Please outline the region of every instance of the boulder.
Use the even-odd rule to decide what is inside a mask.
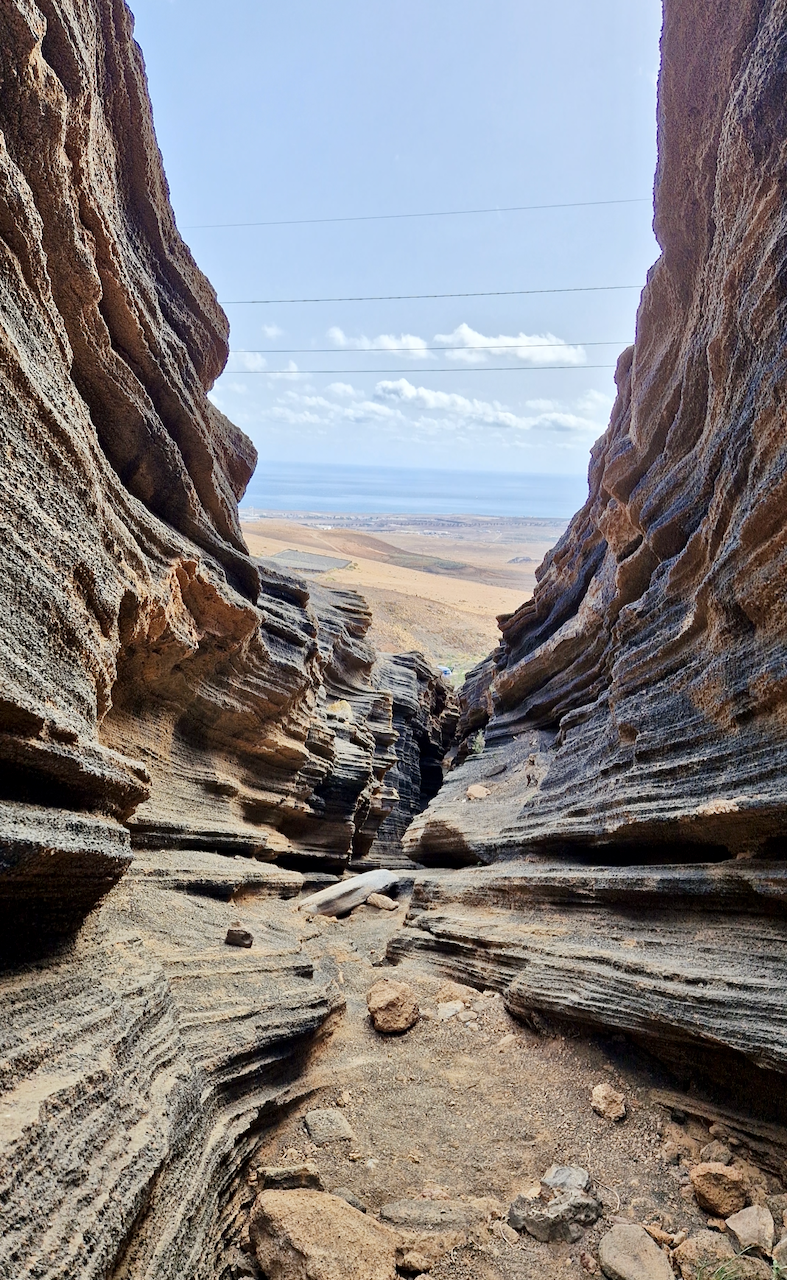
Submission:
[[[251,1215],[249,1236],[257,1260],[267,1280],[396,1280],[396,1262],[397,1238],[393,1232],[353,1207],[342,1198],[309,1190],[265,1191],[255,1201]]]
[[[748,1184],[744,1175],[739,1169],[716,1162],[705,1162],[694,1167],[690,1172],[691,1181],[698,1204],[708,1212],[725,1219],[745,1206],[748,1195]]]
[[[609,1121],[618,1122],[626,1119],[626,1108],[624,1095],[615,1089],[606,1081],[595,1086],[592,1091],[591,1102],[592,1109],[598,1114]]]
[[[298,909],[321,915],[332,916],[342,915],[365,902],[372,893],[382,892],[398,883],[398,876],[389,870],[377,869],[353,876],[325,888],[301,900],[298,905]]]
[[[411,1028],[419,1019],[419,1008],[413,989],[406,983],[390,979],[382,979],[373,986],[367,994],[367,1005],[372,1023],[376,1031],[385,1034],[401,1033]]]
[[[766,1206],[757,1204],[739,1211],[726,1219],[726,1226],[742,1251],[757,1252],[769,1257],[772,1252],[775,1227],[771,1212]]]
[[[735,1256],[735,1251],[728,1235],[704,1229],[683,1242],[674,1252],[673,1261],[677,1264],[682,1280],[700,1280],[714,1274],[719,1266]]]
[[[667,1256],[640,1225],[616,1224],[599,1242],[599,1260],[602,1270],[609,1280],[674,1280],[674,1274]]]
[[[344,1115],[336,1108],[314,1109],[305,1115],[304,1120],[309,1136],[314,1143],[319,1146],[329,1144],[337,1141],[350,1140],[354,1138],[353,1132]]]

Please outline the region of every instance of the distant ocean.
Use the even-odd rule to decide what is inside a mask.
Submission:
[[[588,493],[586,477],[574,476],[371,467],[260,462],[241,505],[241,512],[250,508],[271,511],[322,512],[394,514],[456,514],[517,517],[568,518],[583,505]]]

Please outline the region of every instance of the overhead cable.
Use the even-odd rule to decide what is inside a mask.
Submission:
[[[465,344],[453,346],[432,346],[414,347],[408,346],[362,347],[300,348],[232,349],[231,354],[339,354],[378,353],[396,353],[409,352],[416,356],[425,352],[440,351],[488,351],[495,353],[506,350],[564,349],[570,347],[590,347],[605,346],[624,347],[630,343],[630,340],[619,340],[580,342],[559,341],[554,343],[503,343],[491,342],[483,344]]]
[[[236,228],[290,226],[361,222],[483,215],[488,214],[607,206],[650,203],[652,197],[592,201],[582,201],[514,206],[373,215],[363,215],[315,218],[184,225],[180,230],[207,229],[231,229]]]
[[[258,299],[220,300],[220,306],[240,305],[276,305],[316,303],[363,302],[395,300],[411,300],[464,298],[569,294],[584,292],[619,291],[642,289],[641,284],[610,286],[590,286],[538,289],[461,292],[426,294],[422,295],[382,295],[314,298]]]
[[[418,374],[424,376],[439,373],[450,373],[454,375],[468,373],[505,372],[577,371],[600,369],[614,369],[616,364],[599,364],[597,365],[507,366],[459,366],[413,369],[412,367],[399,369],[348,369],[344,368],[324,369],[300,369],[284,370],[272,369],[224,370],[234,376],[245,376],[249,374],[276,375],[341,375],[349,373],[356,374]]]

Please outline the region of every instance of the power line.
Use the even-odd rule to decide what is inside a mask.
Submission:
[[[591,347],[606,346],[625,347],[631,340],[610,340],[610,341],[538,343],[505,343],[469,344],[452,346],[394,347],[346,347],[289,349],[285,348],[251,349],[232,348],[231,354],[347,354],[359,352],[390,353],[410,352],[414,355],[434,351],[471,351],[480,350],[496,352],[507,350],[562,349],[570,347]]]
[[[619,291],[641,289],[641,284],[612,286],[595,286],[499,291],[484,291],[419,295],[387,295],[311,298],[220,300],[220,306],[241,305],[275,305],[317,303],[359,302],[397,300],[413,300],[516,296],[530,296],[552,294],[564,294],[584,292]]]
[[[486,214],[624,205],[651,202],[651,197],[556,203],[516,206],[376,215],[366,215],[320,218],[240,222],[213,224],[191,224],[183,226],[181,230],[204,229],[225,229],[257,227],[291,226],[395,220],[482,215]]]
[[[328,374],[333,375],[374,373],[399,374],[410,374],[417,373],[423,376],[439,373],[450,373],[454,374],[496,372],[512,372],[571,371],[578,371],[615,368],[616,364],[599,364],[595,365],[509,366],[458,366],[415,369],[411,368],[393,369],[345,369],[306,369],[278,370],[274,369],[230,370],[231,375],[263,374],[268,376],[297,375],[317,375]]]

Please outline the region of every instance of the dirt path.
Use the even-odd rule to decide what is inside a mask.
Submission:
[[[347,1189],[372,1213],[400,1200],[488,1201],[478,1208],[478,1224],[432,1269],[433,1280],[554,1277],[592,1273],[599,1238],[616,1221],[656,1224],[669,1232],[703,1229],[707,1223],[692,1195],[687,1168],[666,1163],[662,1150],[664,1137],[698,1148],[712,1139],[707,1128],[694,1120],[677,1126],[649,1094],[663,1083],[650,1064],[621,1039],[573,1038],[532,1032],[509,1017],[499,996],[476,993],[467,1021],[436,1019],[436,994],[445,981],[438,973],[408,961],[394,968],[382,963],[388,937],[401,923],[405,908],[389,913],[365,906],[339,921],[317,917],[306,925],[306,946],[318,967],[340,990],[347,1004],[310,1068],[325,1083],[294,1111],[260,1151],[256,1164],[280,1164],[306,1158],[318,1164],[326,1190]],[[606,1213],[576,1244],[542,1244],[527,1236],[511,1240],[502,1223],[511,1200],[534,1185],[550,1164],[579,1164],[591,1172]],[[383,975],[407,981],[415,989],[423,1013],[417,1025],[404,1035],[382,1037],[372,1029],[367,1014],[365,992]],[[315,1147],[304,1125],[304,1114],[316,1107],[339,1107],[354,1133],[350,1140]],[[621,1125],[604,1120],[590,1109],[591,1087],[606,1080],[625,1095],[629,1116]]]

